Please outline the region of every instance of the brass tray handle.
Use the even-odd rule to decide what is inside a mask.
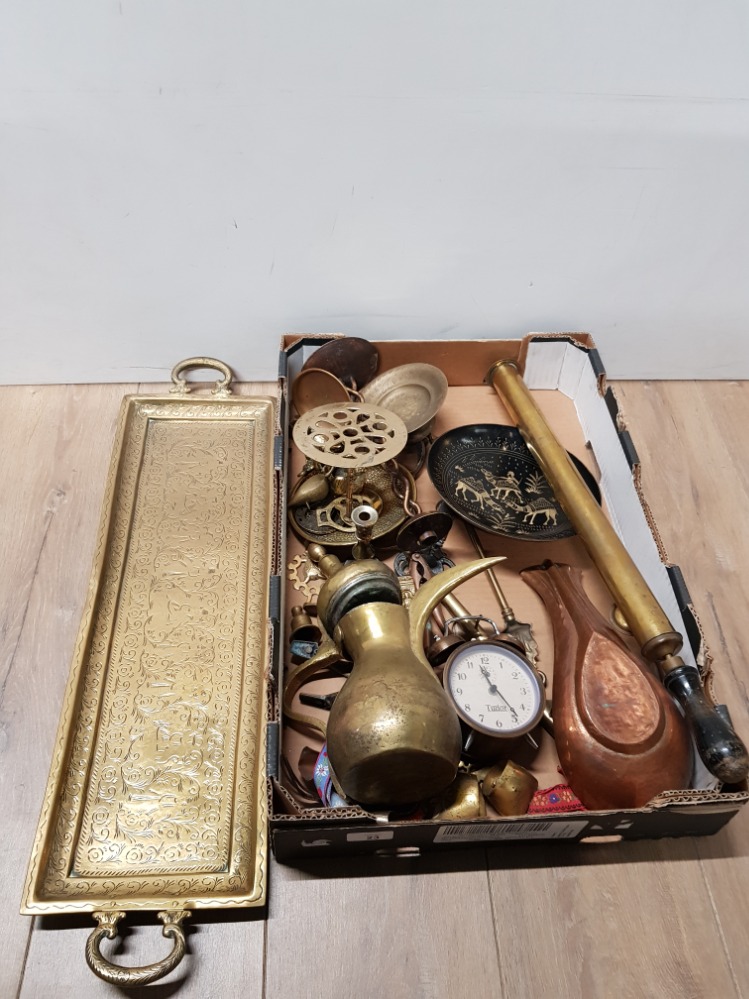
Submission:
[[[173,938],[173,948],[169,955],[161,961],[145,966],[124,967],[113,964],[102,956],[99,948],[101,940],[106,937],[113,940],[117,934],[117,924],[125,915],[124,911],[100,911],[92,913],[99,925],[90,935],[86,944],[85,955],[88,965],[97,976],[109,983],[124,988],[146,985],[164,977],[178,965],[184,956],[186,948],[185,933],[181,923],[191,915],[188,910],[160,911],[157,916],[164,924],[162,931],[163,936]]]
[[[207,357],[193,357],[182,360],[172,368],[171,377],[173,386],[170,392],[175,394],[186,395],[191,392],[192,386],[183,375],[187,371],[197,369],[213,369],[221,373],[222,377],[211,390],[211,394],[219,398],[225,398],[231,395],[231,385],[233,377],[233,373],[230,367],[218,359]]]

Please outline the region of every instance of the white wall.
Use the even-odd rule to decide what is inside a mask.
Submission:
[[[1,282],[2,382],[154,380],[185,355],[207,353],[222,357],[246,377],[275,377],[277,339],[284,330],[333,331],[383,338],[519,336],[530,330],[587,330],[595,335],[609,373],[616,377],[749,377],[749,5],[741,0],[512,0],[372,0],[200,0],[4,0],[0,73]]]

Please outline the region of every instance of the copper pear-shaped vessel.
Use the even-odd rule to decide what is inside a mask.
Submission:
[[[588,809],[640,808],[663,790],[688,788],[692,769],[692,743],[683,717],[665,688],[652,676],[647,666],[626,645],[584,593],[581,571],[568,565],[546,563],[540,567],[522,571],[522,578],[541,598],[552,620],[554,639],[553,705],[554,731],[559,761],[572,789]]]

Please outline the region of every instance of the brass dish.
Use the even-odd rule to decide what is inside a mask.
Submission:
[[[395,367],[377,376],[362,391],[362,396],[366,402],[384,407],[397,414],[403,420],[410,435],[420,434],[423,429],[428,433],[429,425],[445,399],[448,387],[447,378],[439,368],[425,363],[413,363]]]
[[[266,877],[265,727],[269,652],[266,633],[273,538],[273,400],[230,396],[231,371],[219,361],[194,357],[174,368],[172,397],[128,396],[123,402],[106,489],[92,578],[63,705],[49,779],[27,877],[22,911],[27,914],[91,912],[100,924],[89,939],[85,957],[96,974],[115,985],[141,985],[169,973],[184,953],[182,922],[191,909],[263,905]],[[98,951],[102,936],[114,937],[124,910],[158,910],[174,949],[166,960],[145,968],[121,968],[109,963]],[[190,397],[184,371],[211,366],[223,373],[211,396]]]
[[[427,461],[428,473],[437,491],[450,508],[472,525],[498,535],[531,540],[555,540],[573,536],[575,531],[556,499],[546,478],[515,427],[492,424],[475,424],[452,429],[441,436],[432,444]],[[578,459],[570,455],[596,501],[600,503],[600,491],[591,473]]]

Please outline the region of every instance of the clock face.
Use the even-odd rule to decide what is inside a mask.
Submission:
[[[541,679],[524,657],[502,643],[488,640],[468,643],[457,650],[448,661],[443,676],[445,689],[460,717],[472,727],[484,733],[501,738],[512,738],[525,734],[537,725],[543,713],[545,693]]]

